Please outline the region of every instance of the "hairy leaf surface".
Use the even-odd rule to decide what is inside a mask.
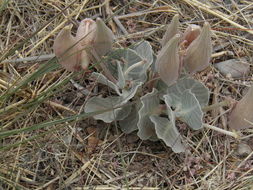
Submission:
[[[203,113],[201,109],[200,105],[197,99],[193,93],[192,94],[190,90],[185,90],[180,97],[180,99],[175,101],[170,95],[165,95],[164,97],[167,107],[171,107],[173,103],[173,107],[175,108],[174,114],[175,112],[176,117],[177,117],[181,120],[189,125],[192,129],[196,130],[202,128],[202,123]]]
[[[198,101],[201,106],[202,107],[208,104],[209,98],[209,90],[200,82],[196,80],[189,78],[184,78],[179,80],[177,80],[179,81],[175,84],[169,87],[167,93],[171,96],[173,100],[172,105],[172,107],[174,103],[173,102],[179,102],[181,96],[184,92],[185,90],[189,89],[196,97]]]
[[[100,97],[93,97],[89,99],[85,106],[85,112],[88,113],[103,110],[112,108],[112,111],[110,111],[97,115],[94,116],[94,119],[99,120],[101,120],[107,123],[110,123],[115,120],[121,120],[128,116],[131,110],[131,108],[130,106],[126,106],[121,108],[117,108],[115,109],[113,108],[121,104],[121,98],[119,97],[111,96],[113,97],[108,97],[104,98]]]
[[[177,153],[184,152],[185,148],[181,141],[181,137],[175,125],[175,121],[174,117],[170,117],[173,119],[171,121],[166,118],[161,117],[153,115],[154,116],[150,116],[151,121],[153,122],[155,126],[155,130],[158,137],[158,138],[163,140],[167,146],[171,147],[174,152]]]
[[[137,134],[142,140],[146,140],[153,137],[154,136],[156,136],[154,125],[152,121],[150,120],[149,116],[154,115],[156,114],[157,110],[159,107],[159,101],[158,92],[156,89],[152,89],[154,90],[150,93],[148,93],[139,99],[141,99],[141,107],[138,113],[139,115],[138,128],[139,130]]]

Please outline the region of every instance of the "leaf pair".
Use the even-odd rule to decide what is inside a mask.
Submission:
[[[75,37],[71,34],[71,30],[72,26],[70,25],[63,28],[57,36],[54,42],[53,48],[56,56],[59,59],[59,63],[67,70],[72,71],[77,71],[81,68],[83,69],[87,69],[89,63],[94,60],[100,58],[110,51],[112,47],[114,39],[114,36],[112,32],[99,17],[96,22],[91,19],[86,19],[82,20],[79,26]]]
[[[211,29],[209,23],[205,22],[202,30],[198,25],[192,25],[188,27],[183,35],[180,35],[179,30],[179,16],[175,15],[172,20],[171,24],[169,25],[161,43],[162,44],[162,48],[158,55],[156,63],[157,72],[158,72],[162,80],[169,86],[176,82],[180,74],[181,67],[184,66],[189,73],[193,74],[204,69],[209,65],[211,56],[212,49],[211,40]],[[180,53],[179,50],[185,51],[185,53]],[[186,48],[186,50],[183,49]]]
[[[162,97],[165,103],[166,107],[164,111],[164,103],[162,106],[160,103],[160,99],[158,91],[156,89],[140,98],[141,102],[140,108],[138,112],[138,116],[139,120],[137,124],[138,128],[138,136],[143,140],[148,140],[146,139],[154,140],[158,138],[164,141],[167,146],[171,147],[174,152],[183,152],[185,148],[181,141],[182,140],[176,126],[176,119],[178,119],[185,123],[190,127],[195,130],[202,129],[202,121],[203,113],[201,107],[206,105],[208,103],[209,97],[208,89],[201,83],[193,79],[183,78],[175,84],[168,88],[167,94]]]
[[[145,82],[147,79],[147,71],[153,62],[153,51],[151,46],[149,42],[145,41],[143,41],[139,43],[130,48],[119,49],[115,49],[115,50],[110,56],[110,57],[107,62],[107,66],[108,68],[111,72],[118,80],[120,83],[119,70],[119,66],[115,64],[115,60],[120,64],[124,77],[125,80],[130,81],[134,81]]]

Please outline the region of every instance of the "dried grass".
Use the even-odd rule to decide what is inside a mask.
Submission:
[[[88,73],[71,74],[60,68],[56,69],[57,65],[52,55],[52,46],[54,37],[65,24],[72,23],[75,30],[79,20],[89,17],[94,18],[99,16],[106,20],[117,36],[116,46],[125,46],[143,39],[148,40],[156,51],[160,48],[159,42],[164,31],[164,24],[168,23],[175,13],[179,13],[183,28],[192,23],[202,25],[205,20],[209,22],[213,29],[213,43],[215,51],[211,62],[215,63],[232,57],[238,59],[245,57],[251,64],[253,52],[253,30],[247,30],[252,27],[253,13],[253,3],[249,0],[240,1],[202,0],[171,0],[135,1],[121,0],[111,1],[109,6],[108,1],[97,1],[41,0],[26,1],[16,0],[2,1],[0,11],[1,24],[0,39],[0,85],[1,99],[0,117],[1,121],[0,134],[0,189],[91,189],[153,189],[235,189],[253,189],[253,165],[252,153],[243,157],[237,154],[238,143],[243,142],[252,145],[252,129],[246,130],[241,134],[242,138],[238,140],[215,131],[208,129],[195,132],[188,129],[182,125],[180,130],[188,147],[186,154],[174,154],[170,149],[160,142],[142,142],[134,134],[125,135],[118,131],[114,125],[108,125],[101,122],[75,115],[82,113],[89,92],[96,85],[88,80]],[[249,86],[252,80],[252,69],[248,77],[236,80],[222,76],[212,66],[211,68],[195,76],[206,84],[212,92],[211,104],[232,98],[240,100],[245,86]],[[227,130],[227,112],[231,109],[227,106],[214,109],[206,114],[205,122]]]

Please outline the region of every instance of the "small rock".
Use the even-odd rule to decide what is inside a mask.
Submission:
[[[251,147],[248,145],[244,143],[240,143],[237,148],[237,152],[238,156],[245,157],[249,155],[252,151]]]
[[[126,136],[127,141],[129,144],[136,143],[139,139],[139,137],[135,134],[130,134]]]
[[[218,69],[223,75],[228,76],[228,75],[232,77],[233,78],[238,78],[246,76],[249,70],[250,66],[245,60],[241,60],[232,59],[228,60],[214,64],[214,67]]]

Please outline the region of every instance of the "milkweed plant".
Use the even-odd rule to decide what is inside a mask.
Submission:
[[[212,49],[211,40],[211,29],[209,23],[205,22],[203,27],[196,25],[189,25],[187,29],[182,33],[179,29],[179,16],[175,15],[169,25],[161,41],[161,49],[156,56],[149,42],[147,41],[142,41],[128,48],[124,48],[112,49],[115,38],[112,32],[101,19],[94,20],[90,19],[85,19],[81,21],[75,37],[71,33],[71,26],[67,26],[60,31],[55,40],[54,45],[54,52],[60,63],[64,68],[70,71],[78,71],[82,69],[87,69],[89,64],[99,62],[96,66],[96,70],[102,72],[93,72],[90,76],[103,85],[108,86],[113,92],[108,97],[94,96],[89,99],[86,104],[84,110],[87,113],[104,110],[111,110],[94,116],[94,119],[103,121],[106,123],[117,122],[123,132],[128,134],[136,130],[140,139],[145,140],[161,140],[176,153],[184,152],[186,147],[177,128],[178,121],[185,122],[192,130],[197,130],[203,128],[203,113],[202,108],[208,104],[209,98],[209,91],[205,85],[198,81],[192,78],[192,75],[207,68],[210,63]]]

